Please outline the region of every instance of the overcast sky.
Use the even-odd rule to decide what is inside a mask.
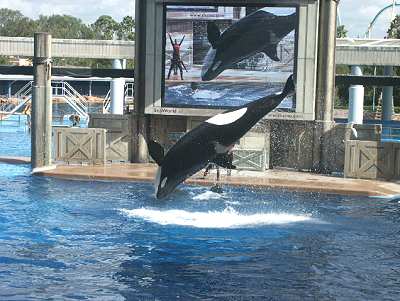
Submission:
[[[58,14],[65,14],[72,15],[81,19],[86,23],[92,23],[101,15],[110,15],[119,22],[125,15],[134,15],[134,0],[0,0],[0,7],[19,10],[25,15],[31,18],[36,18],[41,14],[45,15]],[[368,25],[379,10],[384,7],[392,3],[392,0],[341,0],[339,5],[342,24],[346,26],[350,37],[363,37]],[[372,34],[374,38],[384,37],[389,24],[391,10],[389,10],[380,17]],[[400,14],[400,7],[395,11]]]

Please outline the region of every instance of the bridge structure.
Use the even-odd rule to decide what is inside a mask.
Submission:
[[[390,65],[395,66],[400,65],[400,40],[394,39],[362,39],[340,38],[336,40],[336,64],[351,65]],[[52,56],[62,58],[87,58],[110,59],[134,59],[135,45],[134,41],[104,40],[57,39],[52,39]],[[5,56],[16,56],[33,57],[33,38],[9,37],[0,37],[0,55]]]
[[[120,60],[134,59],[135,45],[133,41],[107,40],[92,40],[70,39],[52,39],[52,58],[83,58],[106,59],[112,60],[116,70],[124,68]],[[123,113],[124,102],[132,102],[133,96],[131,78],[127,80],[131,82],[125,82],[125,79],[117,78],[110,78],[111,84],[111,88],[106,97],[102,110],[106,113],[112,112],[112,97],[117,102],[118,112]],[[52,93],[54,97],[63,97],[81,118],[87,118],[88,114],[88,107],[86,99],[81,95],[70,85],[67,82],[58,80],[52,82]],[[34,42],[33,38],[10,37],[0,37],[0,55],[8,56],[27,57],[34,57]],[[32,76],[28,76],[29,83],[11,97],[16,99],[17,103],[9,103],[3,102],[0,106],[0,114],[4,117],[15,113],[31,100],[32,82]],[[10,77],[0,75],[0,80],[8,80]]]
[[[71,39],[52,39],[52,57],[65,58],[86,58],[109,59],[133,59],[135,51],[135,43],[131,41],[111,40],[93,40]],[[13,37],[0,37],[0,55],[9,56],[16,56],[33,57],[34,53],[34,42],[33,38]]]
[[[395,83],[397,79],[393,75],[393,66],[400,66],[400,40],[394,39],[360,39],[342,38],[336,40],[336,65],[354,65],[352,77],[345,78],[341,77],[342,82],[348,80],[354,81],[354,77],[361,82],[367,82],[368,77],[362,76],[362,66],[385,66],[386,73],[386,77],[382,78],[381,77],[369,78],[369,82],[373,81],[374,85],[378,86],[389,78],[394,78]],[[118,60],[133,59],[135,51],[135,43],[131,41],[107,40],[90,40],[68,39],[52,39],[52,56],[63,58],[92,58]],[[0,37],[0,55],[9,56],[14,56],[33,57],[33,38],[7,37]],[[363,92],[363,86],[359,84],[350,86],[350,98],[351,104],[355,103],[355,106],[350,105],[350,110],[354,110],[348,115],[353,116],[353,115],[362,116]],[[392,100],[393,88],[390,86],[385,86],[383,98],[383,115],[386,119],[390,119],[392,108]],[[111,100],[112,92],[107,95],[103,112],[111,112]],[[123,86],[116,80],[116,84],[122,92]],[[123,95],[130,89],[125,87]],[[359,117],[351,121],[360,122]],[[121,64],[113,64],[116,65],[121,67]],[[12,106],[12,111],[16,108]]]
[[[372,86],[383,86],[382,97],[382,120],[387,121],[392,120],[393,108],[393,85],[400,86],[400,78],[394,75],[393,67],[400,66],[400,39],[352,39],[346,38],[337,40],[336,53],[336,64],[351,65],[351,72],[352,76],[361,79],[358,83],[350,85],[349,90],[349,122],[359,124],[363,123],[364,84],[368,83],[369,76],[363,76],[362,66],[384,66],[384,76],[376,77]],[[373,102],[375,105],[375,87],[374,90],[374,98]],[[389,85],[388,81],[392,82]]]

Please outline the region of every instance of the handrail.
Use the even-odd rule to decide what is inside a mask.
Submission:
[[[111,90],[108,90],[108,91],[104,99],[103,104],[103,113],[109,113],[110,106],[111,102],[111,96],[110,98]]]
[[[82,117],[87,118],[88,114],[88,101],[74,89],[71,85],[64,81],[53,81],[51,85],[52,92],[52,96],[58,96],[63,97],[70,106]],[[18,103],[16,105],[8,103],[0,105],[0,110],[3,115],[12,115],[32,98],[32,93],[33,81],[30,81],[21,88],[14,96],[14,97],[18,99]]]
[[[71,107],[73,107],[78,114],[79,115],[82,117],[87,117],[88,115],[86,111],[84,110],[79,106],[77,104],[74,100],[74,98],[72,98],[69,96],[65,95],[64,98],[68,103]]]
[[[65,87],[72,91],[75,96],[81,100],[81,102],[87,106],[88,105],[88,101],[78,92],[67,82],[64,81],[64,83]]]
[[[30,81],[26,84],[15,93],[14,96],[15,98],[19,98],[21,95],[22,97],[27,95],[28,93],[32,91],[32,89],[33,81]]]
[[[134,83],[132,82],[126,82],[124,88],[124,96],[126,101],[126,98],[133,99],[134,97]],[[111,98],[110,96],[111,92],[111,88],[107,93],[104,99],[103,104],[103,113],[109,113],[111,102]]]

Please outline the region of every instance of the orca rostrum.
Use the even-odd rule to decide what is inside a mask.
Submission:
[[[289,33],[294,30],[297,21],[297,17],[296,13],[285,16],[278,16],[263,10],[259,10],[235,22],[231,26],[221,33],[217,25],[213,22],[208,22],[207,27],[208,40],[211,46],[204,60],[201,72],[201,77],[203,81],[208,81],[215,78],[226,69],[231,68],[237,63],[258,53],[263,52],[274,61],[279,61],[277,53],[277,47],[280,41]]]
[[[187,133],[171,147],[171,149],[165,154],[162,146],[153,140],[148,141],[148,147],[150,155],[158,165],[158,169],[155,180],[155,194],[157,198],[162,198],[168,195],[183,181],[203,168],[209,163],[212,162],[224,168],[234,169],[235,167],[229,162],[228,155],[235,143],[242,137],[262,118],[268,113],[274,109],[288,96],[294,93],[295,88],[292,74],[288,79],[282,92],[264,97],[237,108],[225,112],[214,116],[205,121]]]

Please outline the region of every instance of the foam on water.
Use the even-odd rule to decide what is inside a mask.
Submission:
[[[216,199],[220,199],[224,197],[223,194],[217,193],[210,191],[206,191],[206,192],[196,195],[193,198],[193,200],[207,200]]]
[[[222,97],[224,94],[216,91],[206,90],[198,90],[191,96],[195,99],[205,99],[214,100]]]
[[[194,212],[191,212],[183,210],[169,210],[163,211],[154,209],[142,208],[137,209],[120,209],[121,213],[131,218],[139,218],[144,220],[162,225],[172,225],[187,226],[199,228],[230,228],[251,227],[263,225],[286,224],[291,223],[311,221],[312,217],[308,215],[297,215],[286,213],[260,213],[248,215],[242,214],[231,208],[227,208],[222,211]]]

